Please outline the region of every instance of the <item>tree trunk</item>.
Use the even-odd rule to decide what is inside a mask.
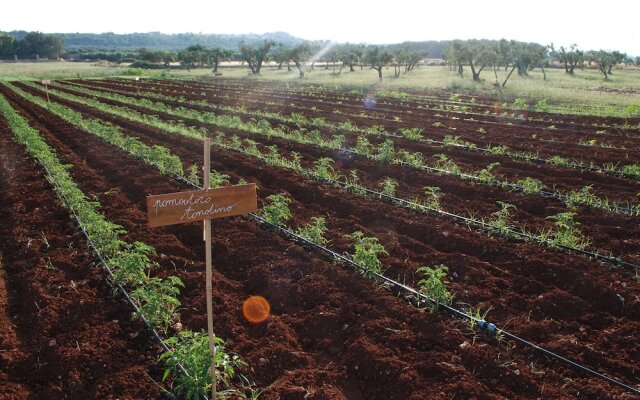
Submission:
[[[299,72],[299,79],[302,79],[304,76],[304,70],[301,63],[299,62],[295,62],[295,64]]]
[[[504,88],[507,82],[511,75],[514,71],[516,68],[516,66],[514,65],[511,70],[507,77],[505,79],[503,83],[502,82],[502,87]]]
[[[213,72],[214,74],[218,72],[218,67],[219,61],[215,61],[214,63],[214,67]]]
[[[546,81],[547,77],[546,79],[546,74],[545,70],[543,66],[541,66],[541,68],[543,75],[543,80]]]
[[[378,66],[380,67],[373,67],[377,72],[378,70],[379,80],[382,81],[383,79],[382,70],[382,66]]]
[[[350,70],[350,72],[355,72],[355,70],[353,66],[353,63],[351,63],[349,64]]]

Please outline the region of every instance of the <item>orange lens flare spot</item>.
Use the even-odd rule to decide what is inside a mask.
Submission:
[[[264,297],[260,296],[252,296],[245,300],[242,307],[243,316],[246,320],[252,323],[260,323],[266,320],[270,313],[270,304]]]

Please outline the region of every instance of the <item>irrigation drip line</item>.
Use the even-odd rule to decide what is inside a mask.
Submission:
[[[413,296],[418,306],[422,300],[435,306],[453,316],[466,321],[473,321],[483,332],[492,337],[500,336],[508,338],[537,351],[576,370],[580,371],[637,395],[640,395],[640,390],[594,370],[535,344],[507,331],[499,328],[494,324],[483,319],[477,318],[451,306],[444,304],[409,286],[387,277],[381,273],[369,271],[348,257],[299,235],[288,229],[270,222],[254,213],[248,213],[244,218],[252,220],[260,225],[264,225],[289,238],[304,245],[312,248],[356,269],[370,274],[386,284],[405,291]],[[174,178],[196,189],[203,190],[200,186],[181,176],[173,175]]]
[[[578,253],[594,259],[609,263],[614,266],[624,266],[635,269],[636,271],[640,269],[640,265],[633,264],[616,257],[606,256],[597,253],[560,244],[553,244],[536,236],[531,235],[511,228],[498,228],[484,222],[420,204],[362,187],[356,187],[351,184],[327,178],[318,178],[334,185],[342,187],[348,190],[364,192],[372,198],[377,198],[381,200],[385,200],[392,204],[400,204],[410,209],[420,208],[424,211],[428,211],[463,222],[467,225],[471,225],[489,231],[490,233],[507,234],[513,235],[531,241],[538,242],[570,252]]]

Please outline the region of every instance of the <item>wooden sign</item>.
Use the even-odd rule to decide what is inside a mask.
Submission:
[[[148,226],[154,227],[200,221],[239,215],[257,210],[256,184],[252,184],[238,185],[206,190],[181,192],[147,197]]]
[[[51,83],[52,82],[48,79],[44,79],[40,82],[44,85],[50,85]]]

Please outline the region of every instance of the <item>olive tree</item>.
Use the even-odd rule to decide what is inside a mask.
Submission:
[[[311,54],[311,49],[309,43],[304,42],[290,49],[289,53],[291,61],[294,63],[299,72],[299,77],[301,80],[304,76],[303,62],[309,58]]]
[[[264,62],[269,60],[268,59],[269,52],[276,42],[267,39],[262,44],[248,44],[243,41],[240,44],[240,55],[241,59],[247,62],[252,74],[256,75],[260,73],[261,68]]]
[[[555,51],[551,43],[552,54],[556,60],[563,63],[565,67],[565,72],[569,74],[574,74],[574,70],[577,65],[583,63],[585,59],[584,52],[577,48],[577,44],[572,44],[567,50],[565,47],[561,46],[559,50]]]
[[[372,69],[378,71],[379,80],[383,80],[382,68],[391,62],[394,58],[392,53],[388,49],[381,46],[376,45],[372,45],[367,47],[365,56],[365,60],[366,64],[370,65]]]

